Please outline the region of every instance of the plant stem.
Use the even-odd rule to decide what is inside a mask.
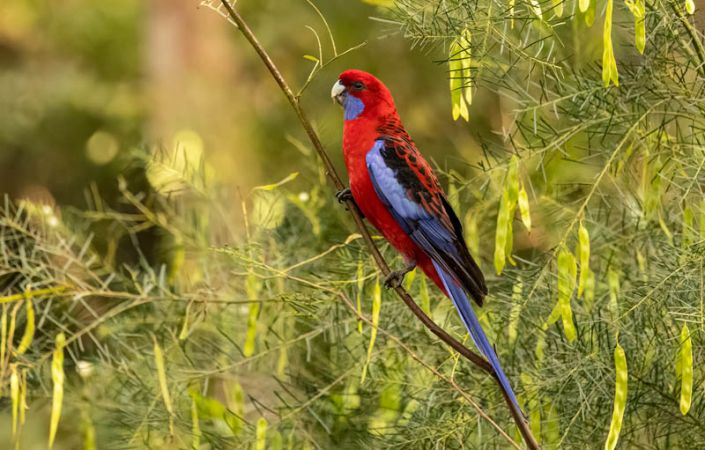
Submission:
[[[338,192],[345,187],[326,151],[311,124],[300,105],[297,98],[284,79],[281,73],[257,39],[245,21],[233,7],[228,0],[220,0],[227,11],[229,16],[258,55],[287,98],[316,151],[324,164],[326,174]],[[471,362],[498,380],[497,376],[490,364],[483,358],[452,337],[428,317],[403,287],[395,287],[395,292],[418,319],[435,335]],[[355,223],[380,271],[386,276],[391,272],[390,268],[376,246],[363,221],[362,216],[354,202],[349,200],[345,202],[352,216]],[[529,448],[534,449],[540,448],[531,432],[528,422],[521,411],[513,405],[508,394],[498,383],[516,424]]]

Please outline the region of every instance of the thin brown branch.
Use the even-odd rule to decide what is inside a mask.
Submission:
[[[345,187],[326,151],[311,124],[300,105],[297,98],[268,54],[259,42],[245,21],[227,0],[220,0],[233,22],[258,55],[286,97],[297,116],[310,141],[324,164],[325,172],[337,191],[343,190]],[[402,286],[395,288],[397,294],[417,318],[434,334],[468,360],[492,376],[497,380],[497,376],[489,363],[483,358],[452,337],[428,317]],[[391,271],[388,265],[376,246],[363,221],[362,216],[354,202],[348,200],[346,204],[352,216],[358,231],[362,236],[370,253],[383,274],[388,275]],[[529,448],[534,449],[540,448],[531,431],[528,423],[520,410],[513,405],[507,392],[502,389],[504,397],[516,424]]]

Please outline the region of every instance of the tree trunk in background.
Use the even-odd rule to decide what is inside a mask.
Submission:
[[[239,63],[243,48],[238,47],[231,25],[208,7],[199,7],[198,0],[151,0],[148,5],[145,22],[145,41],[143,55],[146,72],[144,91],[147,99],[149,114],[146,136],[150,143],[161,144],[166,149],[173,149],[173,135],[181,130],[191,129],[197,132],[203,140],[207,161],[214,170],[215,178],[230,185],[246,189],[258,179],[256,158],[245,149],[250,148],[245,133],[246,127],[238,126],[238,118],[248,117],[247,102],[239,101],[236,90],[243,68]]]

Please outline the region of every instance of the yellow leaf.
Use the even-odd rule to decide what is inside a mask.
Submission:
[[[261,305],[258,298],[261,287],[261,281],[256,275],[252,269],[248,273],[246,280],[246,290],[248,299],[250,303],[248,311],[248,316],[245,342],[243,348],[243,355],[248,358],[254,354],[256,341],[257,329],[257,322]]]
[[[362,299],[364,284],[364,274],[363,261],[359,259],[357,267],[357,286],[356,301],[357,311],[360,316],[362,313]],[[358,332],[362,333],[363,326],[362,323],[363,323],[361,319],[358,319],[357,324]]]
[[[168,388],[165,364],[162,350],[155,337],[153,337],[154,345],[154,355],[159,385],[163,401],[166,409],[169,414],[169,426],[170,434],[173,434],[173,418],[174,412]]]
[[[590,1],[592,0],[579,0],[579,9],[581,13],[585,13],[589,7],[590,5]]]
[[[53,387],[52,406],[50,422],[49,443],[48,447],[52,449],[61,415],[63,399],[64,387],[64,348],[66,339],[63,333],[59,333],[56,338],[51,367]]]
[[[613,0],[607,0],[607,4],[603,29],[603,48],[602,71],[603,86],[608,87],[611,81],[615,86],[619,86],[618,77],[618,73],[613,48],[611,32],[612,28]]]
[[[465,214],[464,229],[465,239],[469,250],[472,255],[477,258],[479,254],[479,237],[477,221],[476,216],[472,211],[468,211],[466,215]]]
[[[556,16],[558,17],[562,17],[564,9],[564,3],[563,5],[564,0],[552,0],[553,10]]]
[[[268,424],[265,418],[261,417],[257,420],[256,427],[256,437],[255,450],[266,450],[266,435]]]
[[[26,293],[26,298],[25,302],[26,306],[26,322],[25,331],[18,347],[17,352],[20,355],[26,352],[32,343],[35,332],[35,314],[33,306],[33,301],[29,289],[28,289]]]
[[[691,15],[694,14],[695,10],[695,5],[693,0],[685,0],[685,8],[687,13]]]
[[[451,43],[449,51],[449,78],[453,119],[457,120],[461,117],[468,122],[469,114],[468,106],[472,101],[472,92],[471,87],[468,81],[471,75],[470,71],[471,61],[470,38],[471,36],[469,30],[465,29],[458,38]]]
[[[519,278],[513,286],[512,293],[512,307],[510,313],[509,323],[507,332],[509,344],[509,346],[513,348],[515,342],[518,335],[518,329],[519,321],[523,304],[522,299],[523,284],[521,279]]]
[[[594,23],[595,18],[596,14],[596,6],[597,0],[590,0],[587,10],[585,12],[584,16],[585,22],[588,27],[592,27]]]
[[[570,301],[576,285],[577,267],[574,255],[566,248],[562,248],[558,255],[558,303],[560,307],[562,321],[566,337],[570,343],[576,339],[576,331],[574,326]]]
[[[7,334],[8,333],[7,326],[7,305],[3,303],[2,308],[2,314],[0,320],[0,366],[4,366],[5,358],[6,351],[8,343]]]
[[[692,344],[691,335],[686,323],[682,328],[680,338],[679,363],[681,383],[680,400],[680,410],[682,415],[686,415],[690,408],[692,399],[693,377],[693,365]]]
[[[506,261],[506,252],[508,236],[508,230],[511,225],[511,204],[507,190],[505,188],[500,202],[496,229],[495,241],[494,264],[497,274],[501,274],[504,268]]]
[[[618,301],[620,288],[619,283],[619,273],[611,267],[608,271],[609,304],[609,309],[611,317],[615,327],[617,327],[617,321],[619,317],[619,308]]]
[[[20,406],[19,381],[16,364],[11,364],[10,385],[10,390],[12,406],[12,433],[13,439],[16,435],[17,431],[18,415]]]
[[[410,290],[416,277],[417,273],[417,269],[415,268],[414,268],[405,276],[404,281],[404,289],[408,291]]]
[[[364,364],[361,379],[361,383],[364,383],[368,367],[370,363],[377,334],[377,329],[379,322],[381,307],[381,287],[379,277],[377,277],[373,290],[372,315],[372,326],[366,360]]]
[[[278,182],[271,184],[257,186],[252,190],[254,191],[258,190],[269,191],[273,190],[295,179],[299,174],[298,172],[293,172]]]
[[[635,37],[635,46],[640,53],[643,54],[645,47],[646,38],[645,29],[645,0],[625,0],[626,5],[634,17]]]
[[[521,218],[524,225],[529,232],[531,232],[532,220],[531,222],[530,208],[529,203],[528,194],[523,185],[518,193],[518,205]]]
[[[590,239],[588,231],[581,222],[579,227],[578,236],[578,253],[580,261],[580,273],[577,298],[582,297],[585,286],[591,272],[589,265],[590,257]]]
[[[20,426],[24,425],[25,421],[25,413],[28,408],[26,400],[27,390],[27,381],[26,370],[22,370],[20,373],[20,387],[19,410],[19,422]]]
[[[92,421],[90,413],[84,408],[81,413],[81,429],[83,436],[83,450],[96,450],[96,445],[95,428]]]
[[[430,302],[430,297],[426,278],[423,274],[420,278],[420,288],[419,288],[421,303],[421,307],[424,312],[429,316],[432,314]]]
[[[613,412],[608,436],[605,445],[605,450],[614,450],[617,444],[622,425],[624,412],[626,407],[628,383],[628,371],[626,358],[624,350],[618,343],[615,349],[614,354],[616,379]]]
[[[517,0],[509,0],[509,7],[510,25],[510,29],[514,29],[515,6],[515,1]]]

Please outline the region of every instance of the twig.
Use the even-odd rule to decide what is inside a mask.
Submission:
[[[324,164],[326,174],[338,192],[346,188],[336,171],[334,166],[306,115],[300,105],[297,98],[268,54],[261,45],[245,21],[227,0],[220,0],[233,22],[258,55],[287,98],[316,151]],[[402,286],[394,288],[397,294],[417,318],[434,334],[471,362],[498,380],[496,374],[490,364],[483,358],[452,337],[428,317]],[[362,236],[374,260],[383,274],[388,275],[391,271],[389,267],[373,241],[362,219],[362,215],[353,201],[345,201],[352,216],[358,231]],[[529,449],[540,449],[539,445],[532,434],[528,423],[519,409],[514,406],[507,392],[502,389],[506,402],[515,421]]]

